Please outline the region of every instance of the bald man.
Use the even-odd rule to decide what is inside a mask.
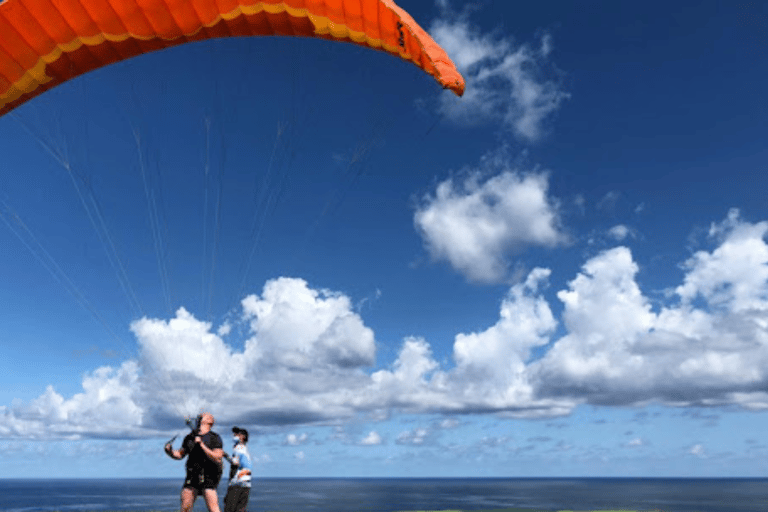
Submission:
[[[181,512],[191,512],[197,496],[202,495],[210,512],[220,512],[216,490],[222,474],[223,443],[221,437],[211,430],[215,420],[210,413],[205,413],[200,416],[200,420],[198,428],[184,438],[181,447],[177,450],[173,450],[169,442],[165,447],[165,452],[173,459],[180,460],[188,455],[186,466],[186,477],[181,493]]]

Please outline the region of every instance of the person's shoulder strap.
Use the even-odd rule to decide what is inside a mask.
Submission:
[[[209,432],[210,437],[209,444],[210,442],[209,447],[213,449],[218,448],[223,448],[223,442],[221,437],[216,433],[211,431],[212,432]]]

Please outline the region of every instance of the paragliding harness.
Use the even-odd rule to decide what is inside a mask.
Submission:
[[[203,415],[204,414],[199,414],[195,417],[189,417],[185,418],[185,423],[190,430],[192,435],[195,437],[199,436]],[[205,480],[205,474],[204,467],[200,465],[197,472],[194,476],[197,480],[197,483],[201,485]],[[230,456],[225,451],[222,456],[232,465],[233,461]],[[178,436],[177,433],[167,444],[172,444]],[[185,483],[191,483],[190,479]]]
[[[190,430],[192,437],[198,437],[202,420],[202,414],[200,414],[195,417],[189,417],[185,418],[185,424]],[[195,484],[200,485],[204,482],[205,475],[203,466],[199,464],[197,474],[194,475],[194,479],[196,480]],[[166,444],[166,446],[171,445],[180,436],[177,434],[172,437]],[[192,479],[188,473],[185,484],[193,484]]]

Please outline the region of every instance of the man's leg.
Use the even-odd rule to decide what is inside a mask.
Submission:
[[[203,495],[206,502],[209,512],[220,512],[217,494],[215,489],[204,489],[204,493]]]
[[[238,511],[245,512],[247,507],[250,492],[250,488],[247,487],[242,489],[240,494],[238,498]]]
[[[230,486],[225,497],[225,508],[224,512],[243,512],[246,510],[250,489],[239,486]]]
[[[224,512],[233,512],[234,508],[233,507],[233,492],[234,490],[232,486],[227,487],[227,492],[224,498]]]
[[[196,492],[194,489],[186,488],[186,487],[182,489],[181,496],[181,512],[191,512],[196,498]]]

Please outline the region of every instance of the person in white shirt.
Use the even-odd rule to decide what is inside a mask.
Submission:
[[[233,440],[234,444],[233,453],[230,462],[231,465],[228,489],[224,501],[225,507],[224,512],[245,512],[249,498],[251,483],[251,475],[252,465],[250,455],[246,445],[248,441],[248,434],[247,430],[237,427],[233,427]]]

